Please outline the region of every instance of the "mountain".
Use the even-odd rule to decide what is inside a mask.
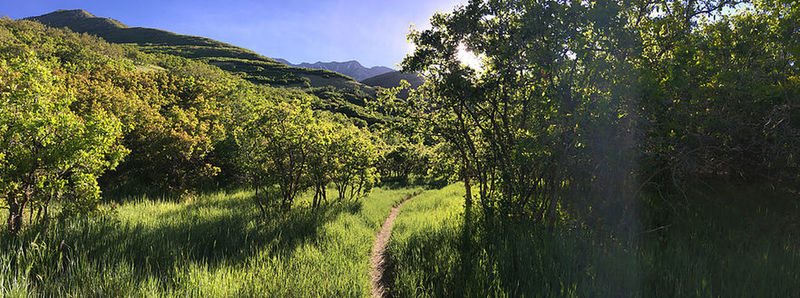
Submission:
[[[382,74],[394,71],[393,69],[387,67],[379,66],[368,68],[363,66],[357,61],[335,62],[322,62],[293,64],[284,59],[277,58],[273,58],[274,60],[285,64],[289,66],[316,69],[322,69],[336,72],[350,77],[359,81]]]
[[[158,29],[135,27],[130,27],[116,20],[96,16],[82,9],[76,10],[61,10],[27,19],[39,22],[51,27],[61,28],[66,27],[76,32],[96,35],[112,43],[135,44],[143,52],[169,54],[203,61],[239,75],[251,82],[281,87],[333,87],[337,89],[357,90],[374,96],[375,90],[339,73],[322,69],[291,67],[283,63],[260,55],[252,51],[208,38],[178,34]]]

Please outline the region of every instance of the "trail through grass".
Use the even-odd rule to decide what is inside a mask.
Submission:
[[[394,207],[382,226],[380,231],[376,236],[375,242],[373,246],[370,260],[371,268],[370,272],[371,280],[371,297],[386,297],[387,292],[385,291],[387,284],[391,282],[391,275],[386,266],[385,248],[391,234],[394,222],[400,211],[400,210],[404,203],[408,201],[408,198],[407,200]]]
[[[97,297],[140,296],[222,297],[303,296],[368,296],[370,292],[369,275],[370,252],[376,233],[393,206],[422,189],[416,188],[399,189],[377,189],[368,197],[356,203],[329,204],[315,211],[307,208],[309,196],[302,198],[289,214],[271,213],[267,219],[261,219],[248,191],[206,195],[189,202],[139,200],[124,204],[103,216],[70,221],[67,225],[51,224],[49,233],[37,233],[37,229],[28,229],[19,239],[3,236],[0,240],[0,296],[21,297],[40,295],[48,296]]]

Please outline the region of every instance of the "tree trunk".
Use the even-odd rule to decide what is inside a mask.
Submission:
[[[557,178],[554,182],[556,183],[552,189],[551,197],[548,208],[548,229],[551,234],[554,230],[554,226],[556,218],[556,211],[557,203],[559,199],[559,195],[561,190],[562,181],[560,179],[562,178]]]
[[[315,194],[312,205],[312,208],[315,209],[319,206],[322,200],[323,196],[323,186],[321,186],[321,183],[315,183]]]
[[[255,194],[254,198],[260,209],[262,217],[265,218],[266,218],[266,211],[264,207],[264,203],[259,196],[259,186],[257,185],[255,185]]]
[[[9,208],[9,214],[7,222],[8,231],[15,235],[18,234],[21,229],[23,224],[24,202],[20,203],[17,199],[16,194],[9,194],[7,201]]]
[[[472,191],[471,179],[468,175],[464,175],[463,180],[464,180],[465,192],[465,209],[470,210],[472,206]]]

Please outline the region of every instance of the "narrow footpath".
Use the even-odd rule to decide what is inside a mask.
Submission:
[[[404,203],[411,199],[411,196],[395,207],[394,207],[382,226],[381,231],[376,235],[376,239],[372,249],[372,253],[370,261],[371,265],[371,269],[370,271],[372,288],[370,297],[377,298],[387,297],[386,288],[388,282],[386,272],[387,274],[385,250],[386,245],[391,235],[394,222],[400,211],[400,209]]]

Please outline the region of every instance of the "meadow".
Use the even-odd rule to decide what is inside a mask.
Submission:
[[[432,17],[430,29],[411,30],[406,39],[414,45],[399,67],[422,83],[410,91],[391,83],[373,88],[331,71],[290,67],[246,49],[205,38],[180,35],[156,29],[135,28],[79,10],[59,11],[25,20],[0,19],[0,218],[7,218],[0,240],[0,297],[263,297],[361,297],[386,290],[395,297],[686,297],[793,297],[800,293],[800,187],[800,69],[799,6],[788,0],[651,2],[477,0]],[[384,256],[379,253],[395,218]]]
[[[289,213],[271,213],[263,219],[249,191],[216,192],[182,202],[139,197],[118,205],[104,204],[101,216],[77,218],[66,224],[52,223],[46,227],[33,225],[16,238],[0,237],[0,296],[9,297],[49,296],[68,297],[187,297],[244,297],[273,296],[294,297],[321,296],[356,297],[369,295],[369,255],[376,233],[394,205],[423,190],[419,188],[375,189],[371,195],[356,202],[330,203],[313,210],[308,207],[311,194],[304,195]]]
[[[692,193],[692,211],[671,219],[667,225],[623,239],[564,221],[551,234],[545,225],[527,221],[488,219],[477,209],[465,212],[463,183],[456,183],[440,189],[425,190],[421,187],[379,188],[361,201],[326,204],[316,210],[309,208],[311,193],[304,194],[289,213],[272,212],[264,219],[252,199],[253,192],[244,190],[205,194],[185,201],[132,197],[125,202],[103,204],[101,216],[83,217],[64,223],[33,225],[16,238],[2,237],[0,292],[5,297],[54,296],[85,297],[164,297],[187,296],[235,297],[283,296],[296,297],[321,296],[356,297],[370,296],[369,256],[376,234],[392,207],[411,197],[402,207],[387,247],[389,295],[397,297],[585,296],[731,297],[754,296],[788,297],[800,291],[800,244],[795,230],[800,221],[800,203],[786,199],[797,195],[791,192],[767,192],[755,187]]]

